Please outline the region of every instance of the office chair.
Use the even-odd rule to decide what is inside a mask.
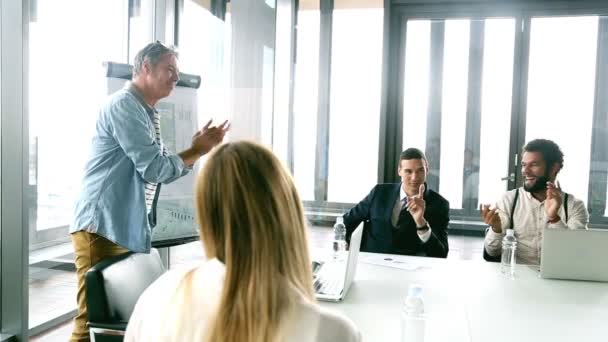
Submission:
[[[103,260],[94,266],[85,275],[88,317],[91,342],[114,342],[123,341],[127,324],[139,297],[148,286],[163,274],[165,270],[157,250],[153,248],[149,254],[136,253],[130,252]]]

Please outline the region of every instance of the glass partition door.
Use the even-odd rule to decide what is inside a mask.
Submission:
[[[404,46],[402,99],[403,103],[402,149],[415,147],[425,151],[429,162],[429,171],[427,182],[430,188],[441,193],[450,203],[452,210],[459,214],[471,214],[481,202],[493,201],[495,196],[506,190],[506,183],[500,179],[507,173],[510,137],[516,18],[505,18],[463,19],[406,19],[402,42]]]
[[[518,15],[486,17],[472,16],[446,17],[426,13],[419,18],[411,14],[401,17],[401,29],[393,43],[400,45],[400,87],[402,148],[417,147],[426,151],[430,169],[428,184],[449,200],[454,221],[479,221],[478,207],[480,203],[493,203],[507,190],[521,184],[520,162],[522,145],[534,138],[554,139],[565,154],[564,167],[558,177],[564,190],[583,200],[591,213],[592,226],[606,226],[606,199],[608,191],[608,153],[604,151],[608,138],[608,101],[604,100],[608,87],[608,23],[606,16],[592,14],[570,15],[566,13],[522,10]]]

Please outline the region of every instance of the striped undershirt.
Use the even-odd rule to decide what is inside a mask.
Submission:
[[[156,193],[157,187],[157,183],[153,183],[145,181],[145,197],[147,212],[151,213],[153,201]],[[161,138],[160,123],[160,116],[158,112],[153,108],[153,122],[155,130],[156,142],[160,146],[163,156],[167,155],[166,149],[162,142]]]

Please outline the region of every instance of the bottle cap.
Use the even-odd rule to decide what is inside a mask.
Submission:
[[[507,229],[506,231],[506,235],[510,237],[514,236],[514,230],[512,229]]]
[[[413,297],[420,297],[422,294],[422,286],[418,284],[411,284],[409,287],[408,292],[408,296]]]
[[[343,224],[343,216],[338,216],[336,219],[336,224]]]

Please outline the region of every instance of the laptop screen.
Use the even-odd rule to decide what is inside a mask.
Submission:
[[[600,281],[608,281],[608,263],[604,262],[608,259],[608,230],[596,229],[590,229],[586,230],[582,229],[575,230],[551,229],[546,228],[543,233],[543,242],[541,254],[541,277],[545,278]]]

